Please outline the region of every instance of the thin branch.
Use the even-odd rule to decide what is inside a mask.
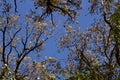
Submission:
[[[16,46],[11,46],[14,48],[18,55],[17,55],[19,58],[20,54],[20,53]]]
[[[51,17],[52,25],[55,26],[55,25],[53,17],[53,13],[51,13]]]
[[[29,50],[29,51],[25,53],[21,56],[20,56],[16,62],[17,62],[15,70],[15,75],[17,75],[18,70],[21,63],[25,56],[26,56],[31,52],[43,44],[48,38],[47,37],[44,41],[36,45]]]
[[[15,12],[17,12],[17,5],[16,0],[14,0]]]
[[[13,36],[13,38],[10,38],[12,39],[8,42],[9,43],[5,45],[5,47],[9,46],[12,42],[16,36],[16,35],[21,29],[21,28],[15,32]]]
[[[82,60],[90,67],[90,63],[88,59],[87,59],[83,53],[84,51],[84,49],[82,50],[79,49],[77,45],[75,46],[77,51],[77,56],[79,56],[80,55]]]
[[[39,35],[36,40],[35,45],[37,45],[40,37],[41,37],[44,32],[43,30]]]
[[[12,46],[10,46],[10,50],[7,56],[7,65],[8,63],[10,53],[11,55],[12,50]]]
[[[5,41],[6,38],[5,37],[6,30],[6,26],[3,31],[3,36],[2,34],[3,38],[2,41],[3,39],[3,45],[2,43],[3,47],[2,58],[3,63],[5,64],[6,63],[5,60],[5,48],[6,50]]]
[[[105,22],[109,25],[112,30],[113,26],[107,19],[105,11],[103,14],[103,18]]]
[[[112,58],[115,50],[115,45],[110,54],[109,62],[111,63],[112,62]]]

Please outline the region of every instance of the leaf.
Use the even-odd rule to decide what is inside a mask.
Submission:
[[[49,77],[53,79],[54,78],[56,78],[56,75],[54,74],[50,74]]]

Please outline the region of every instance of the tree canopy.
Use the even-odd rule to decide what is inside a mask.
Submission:
[[[85,0],[87,1],[81,0],[32,0],[28,2],[33,4],[33,8],[29,8],[25,3],[26,0],[1,0],[0,3],[0,42],[1,40],[0,47],[0,80],[120,80],[120,4],[119,0]],[[41,51],[45,50],[45,44],[50,38],[54,38],[56,34],[55,35],[54,31],[60,32],[56,26],[56,21],[53,19],[59,16],[66,18],[62,21],[62,26],[57,27],[62,27],[64,31],[63,31],[62,35],[59,35],[59,38],[55,47],[58,47],[58,52],[55,54],[59,53],[59,51],[65,54],[69,56],[58,59],[55,57],[47,57],[43,60],[40,59]],[[83,13],[93,16],[98,15],[91,24],[89,28],[82,32],[82,27],[76,27],[80,23],[78,19],[81,15],[80,11],[82,11],[86,5],[82,6],[83,2],[87,4],[89,13]],[[28,11],[27,13],[22,13],[21,9],[19,4],[23,4]],[[34,60],[38,56],[39,61]]]

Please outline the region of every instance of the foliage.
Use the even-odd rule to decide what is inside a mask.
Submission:
[[[81,0],[35,0],[35,3],[34,4],[36,8],[41,8],[42,12],[41,16],[39,17],[42,19],[43,19],[49,15],[51,15],[52,18],[53,16],[52,17],[54,11],[55,12],[56,12],[62,15],[63,16],[68,15],[69,18],[67,19],[72,20],[73,19],[74,20],[77,16],[78,15],[77,11],[81,9],[80,4],[81,4]]]
[[[88,4],[89,10],[89,14],[97,14],[99,18],[96,20],[94,22],[86,31],[82,32],[80,27],[74,27],[70,25],[75,22],[79,15],[79,11],[82,9],[81,5],[83,0],[31,0],[33,3],[35,9],[31,9],[27,14],[23,14],[19,12],[19,6],[18,2],[24,3],[24,1],[14,0],[13,2],[8,0],[1,0],[0,3],[0,42],[1,40],[0,47],[0,80],[119,80],[120,78],[120,16],[120,2],[115,0],[88,0],[89,6]],[[46,50],[44,46],[47,40],[55,36],[54,30],[57,28],[53,17],[55,13],[68,19],[63,23],[64,27],[64,34],[60,36],[58,43],[59,50],[65,53],[68,53],[68,57],[64,59],[59,59],[52,57],[47,57],[41,60],[40,55],[41,55],[41,51]],[[24,23],[19,23],[24,20]],[[40,59],[37,62],[36,58]],[[62,63],[65,63],[64,67]],[[61,50],[66,50],[64,51]]]
[[[69,54],[69,62],[70,60],[68,67],[67,66],[68,71],[72,71],[72,72],[81,74],[80,76],[75,74],[72,78],[77,78],[78,80],[79,76],[82,80],[96,80],[103,79],[101,80],[112,79],[116,79],[120,77],[115,75],[120,75],[119,71],[119,69],[117,74],[114,70],[120,67],[115,62],[114,56],[112,55],[116,54],[114,52],[114,47],[115,47],[113,43],[114,43],[112,39],[114,38],[108,35],[110,34],[109,28],[105,27],[100,27],[96,25],[93,25],[95,26],[91,28],[85,33],[78,33],[78,28],[77,30],[73,29],[69,31],[71,32],[66,34],[68,35],[63,36],[60,40],[60,46],[64,47],[62,48],[66,48],[70,51]],[[112,77],[115,76],[116,76],[117,77]],[[70,76],[70,80],[71,80],[71,78]],[[72,65],[71,63],[72,60]],[[77,61],[77,65],[76,63]]]

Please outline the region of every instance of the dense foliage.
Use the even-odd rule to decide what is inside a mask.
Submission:
[[[32,8],[27,7],[29,12],[24,14],[19,11],[19,4],[23,4],[26,6],[24,0],[13,0],[15,1],[7,0],[1,0],[0,3],[0,60],[0,80],[120,80],[120,4],[119,0],[89,0],[84,2],[89,3],[89,14],[93,16],[98,15],[94,22],[90,27],[83,32],[81,31],[82,27],[76,27],[70,26],[78,24],[77,19],[80,15],[80,10],[82,10],[84,6],[81,6],[84,0],[32,0],[29,2],[33,4]],[[57,29],[55,20],[53,19],[58,16],[64,17],[65,19],[62,25],[65,31],[60,37],[58,42],[59,50],[68,55],[68,57],[64,57],[64,59],[57,59],[54,57],[47,57],[43,60],[37,62],[34,58],[39,57],[40,60],[41,51],[45,50],[43,45],[46,44],[46,41],[54,37],[55,33],[53,32]],[[22,20],[22,25],[21,23]]]

